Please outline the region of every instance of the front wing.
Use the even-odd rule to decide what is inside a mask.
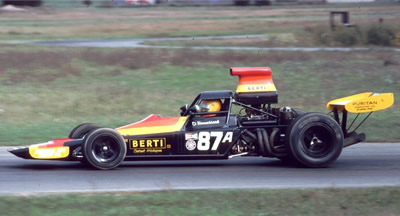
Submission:
[[[59,160],[71,160],[73,157],[73,151],[77,148],[81,146],[83,139],[60,138],[61,139],[56,139],[43,143],[28,146],[11,148],[7,151],[19,157],[26,159],[52,160],[54,159]]]

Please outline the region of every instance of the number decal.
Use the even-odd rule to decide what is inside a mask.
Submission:
[[[233,132],[227,132],[224,137],[224,133],[221,131],[211,131],[213,132],[201,131],[203,132],[199,132],[199,138],[197,144],[197,149],[200,151],[206,151],[210,150],[211,142],[210,144],[211,137],[215,137],[214,143],[212,145],[211,149],[212,151],[216,151],[221,143],[232,142],[233,134]]]
[[[217,150],[218,147],[222,139],[223,133],[224,132],[217,132],[213,131],[212,133],[211,131],[211,137],[216,137],[216,138],[213,145],[211,150]]]
[[[199,135],[199,140],[197,146],[198,150],[203,151],[209,150],[210,146],[210,133],[208,132],[200,132]]]

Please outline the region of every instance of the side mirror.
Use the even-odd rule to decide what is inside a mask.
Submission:
[[[189,105],[187,104],[186,104],[181,107],[180,108],[181,112],[180,115],[183,116],[184,116],[188,109]]]
[[[190,112],[195,113],[200,112],[200,106],[199,105],[196,105],[192,106],[189,110]]]

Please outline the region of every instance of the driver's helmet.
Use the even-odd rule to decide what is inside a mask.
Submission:
[[[200,104],[200,112],[218,112],[222,109],[221,108],[222,105],[220,100],[203,100]],[[215,114],[211,114],[207,115],[204,115],[204,117],[208,117],[215,116]]]

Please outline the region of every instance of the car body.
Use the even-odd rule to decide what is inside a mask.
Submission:
[[[67,138],[55,139],[45,143],[22,147],[11,148],[9,151],[17,156],[27,159],[54,160],[66,160],[81,161],[99,169],[112,169],[118,166],[123,160],[171,160],[226,159],[240,156],[275,157],[307,167],[323,167],[328,166],[336,160],[344,147],[357,143],[365,139],[365,134],[350,131],[347,127],[347,116],[348,112],[359,113],[372,112],[390,107],[394,101],[392,93],[385,93],[381,94],[368,92],[334,100],[328,103],[327,108],[331,111],[331,115],[319,113],[309,113],[289,107],[273,107],[278,101],[278,94],[272,79],[271,69],[266,67],[230,68],[231,75],[239,77],[239,82],[236,92],[229,90],[201,92],[191,104],[181,107],[181,115],[177,117],[162,117],[155,115],[151,115],[140,121],[114,129],[104,128],[88,123],[82,124],[73,129]],[[208,105],[203,105],[211,101],[217,101],[220,107],[218,111],[210,112]],[[233,113],[232,109],[234,106],[242,108],[239,113]]]

